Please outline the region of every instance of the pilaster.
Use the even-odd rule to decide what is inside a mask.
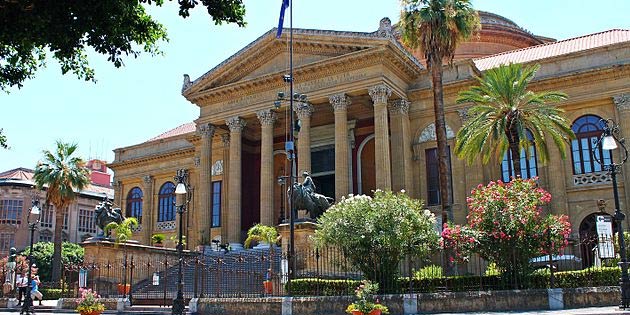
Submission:
[[[369,94],[372,99],[374,108],[375,147],[376,188],[383,190],[391,190],[391,174],[389,133],[387,103],[388,99],[391,95],[392,89],[384,84],[380,84],[369,89]]]
[[[226,133],[221,135],[221,138],[223,146],[223,165],[224,169],[222,181],[222,185],[221,204],[222,202],[221,211],[221,239],[224,244],[228,238],[228,232],[229,228],[228,224],[229,216],[229,191],[230,157],[229,149],[230,147],[230,134]]]
[[[202,239],[210,233],[210,223],[212,216],[212,183],[211,185],[212,177],[211,173],[212,165],[212,141],[216,128],[210,124],[202,124],[197,126],[197,132],[201,138],[199,174],[199,188],[200,208],[193,216],[196,228],[193,232],[198,235],[193,235],[193,239],[195,242]]]
[[[350,98],[344,93],[329,96],[329,101],[333,107],[335,123],[335,199],[339,201],[343,196],[347,196],[349,193],[350,178],[348,162],[349,152],[348,133],[347,110],[351,103]]]
[[[311,104],[304,102],[296,102],[294,110],[301,123],[301,128],[298,135],[297,148],[297,157],[298,155],[297,164],[297,173],[299,177],[302,172],[305,171],[311,172],[311,118],[314,108]]]
[[[412,170],[412,152],[410,123],[408,114],[410,102],[404,98],[391,102],[389,109],[391,124],[390,128],[391,134],[391,140],[392,190],[396,191],[404,190],[410,194],[413,187]]]
[[[241,240],[241,208],[242,168],[241,164],[242,148],[242,131],[247,122],[241,118],[237,116],[227,119],[226,123],[230,131],[230,140],[229,177],[230,179],[228,197],[229,201],[228,232],[228,242],[232,244],[240,244]]]
[[[260,223],[269,226],[273,226],[275,221],[273,217],[273,188],[275,187],[275,183],[273,173],[274,168],[273,153],[273,126],[276,120],[276,113],[269,109],[257,112],[257,116],[261,124],[262,131],[261,135],[261,139],[260,194]]]
[[[153,176],[149,175],[145,175],[143,178],[143,192],[142,215],[142,220],[143,240],[144,244],[151,245],[151,237],[154,229],[153,225],[154,221],[153,202],[153,194],[154,180]]]

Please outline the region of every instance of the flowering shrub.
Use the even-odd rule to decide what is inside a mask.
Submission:
[[[77,305],[76,311],[82,314],[88,313],[101,312],[105,310],[104,304],[99,301],[100,296],[96,292],[89,289],[80,289],[81,297],[78,302],[78,307]]]
[[[374,299],[374,295],[378,290],[378,283],[373,283],[368,280],[363,280],[361,284],[356,288],[355,293],[357,300],[353,303],[348,306],[346,310],[347,313],[352,313],[353,311],[357,311],[362,313],[367,314],[376,309],[380,310],[382,314],[388,314],[389,312],[387,307],[379,303],[379,301]]]
[[[467,226],[462,226],[449,224],[445,226],[442,234],[444,247],[454,249],[456,257],[461,260],[466,260],[471,253],[478,253],[482,258],[495,263],[499,271],[510,274],[529,271],[529,259],[538,256],[551,253],[557,253],[568,245],[568,237],[571,230],[567,215],[543,215],[541,206],[550,202],[551,196],[548,192],[537,186],[535,179],[525,180],[518,178],[506,184],[500,181],[496,182],[491,182],[486,186],[479,185],[467,200],[469,211]]]
[[[410,255],[423,258],[428,256],[438,245],[438,235],[435,230],[435,217],[430,211],[424,210],[422,202],[411,198],[403,192],[395,193],[377,190],[373,197],[363,195],[344,198],[326,211],[318,220],[319,224],[315,234],[315,239],[319,245],[328,245],[338,248],[353,266],[359,269],[370,280],[380,283],[382,289],[386,290],[395,284],[397,278],[399,261],[406,255]]]

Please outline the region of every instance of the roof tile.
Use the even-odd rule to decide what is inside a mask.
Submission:
[[[165,132],[157,136],[146,141],[147,142],[163,139],[192,132],[196,131],[196,125],[194,122],[190,122],[179,126],[175,128]]]

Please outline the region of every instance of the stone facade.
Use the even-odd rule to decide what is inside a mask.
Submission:
[[[298,100],[292,105],[301,125],[297,138],[297,171],[309,170],[321,192],[338,200],[346,194],[370,193],[376,189],[404,190],[413,197],[425,200],[429,209],[437,211],[433,197],[431,153],[436,146],[430,76],[417,53],[407,51],[397,39],[396,31],[385,20],[377,31],[370,33],[306,30],[294,30],[294,90],[308,95],[308,101]],[[159,210],[159,191],[164,183],[171,181],[177,169],[188,169],[195,196],[185,215],[189,247],[211,239],[235,244],[242,241],[246,230],[257,222],[276,225],[289,216],[285,201],[287,185],[280,186],[278,180],[288,175],[289,165],[284,151],[290,123],[287,102],[274,106],[278,91],[288,94],[288,86],[283,79],[286,69],[286,41],[276,39],[272,30],[193,82],[185,82],[182,95],[200,108],[200,114],[197,120],[144,143],[115,150],[116,158],[110,165],[121,185],[119,200],[125,205],[125,197],[133,187],[143,187],[142,178],[148,175],[153,179],[151,198],[143,209],[155,219]],[[448,145],[453,148],[455,134],[467,118],[468,104],[456,104],[457,92],[475,84],[475,76],[501,62],[539,63],[541,68],[531,86],[531,90],[559,90],[569,94],[569,99],[559,105],[572,123],[587,114],[622,121],[622,135],[630,135],[628,96],[630,92],[630,32],[622,30],[608,31],[622,40],[610,40],[607,32],[589,35],[598,43],[596,47],[580,48],[579,38],[556,43],[547,38],[530,34],[507,19],[483,12],[481,37],[461,46],[453,64],[444,68],[444,99]],[[576,240],[580,231],[590,231],[592,214],[599,212],[597,200],[606,200],[605,212],[613,212],[611,183],[602,172],[575,173],[572,154],[562,161],[556,148],[550,147],[550,162],[534,166],[541,185],[554,195],[550,212],[569,214]],[[466,197],[477,184],[502,179],[501,161],[468,165],[450,153],[455,223],[464,223],[467,214]],[[623,209],[630,199],[630,167],[628,163],[619,182]],[[151,232],[175,233],[175,225],[158,222]],[[223,172],[209,175],[209,167],[222,160]],[[215,126],[213,134],[195,132],[201,126]],[[220,195],[211,189],[221,186]],[[572,42],[579,47],[567,50]]]

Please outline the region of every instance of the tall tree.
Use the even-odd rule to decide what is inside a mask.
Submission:
[[[21,87],[25,80],[33,78],[37,69],[44,66],[47,51],[60,63],[63,74],[71,72],[81,79],[95,81],[94,71],[88,64],[86,48],[90,47],[96,52],[107,56],[109,61],[117,67],[123,66],[123,56],[131,55],[137,57],[142,51],[153,54],[158,53],[158,41],[167,40],[166,29],[145,11],[145,5],[162,5],[165,0],[54,0],[0,0],[0,90],[6,90],[12,86]],[[201,0],[201,4],[206,7],[215,24],[226,22],[244,26],[245,7],[242,0]],[[197,5],[199,1],[187,0],[178,0],[180,17],[189,17],[189,11]]]
[[[6,135],[3,134],[3,130],[4,129],[0,128],[0,148],[8,149],[9,147],[7,143],[7,139]]]
[[[61,255],[63,220],[68,207],[76,197],[76,193],[86,187],[90,182],[89,171],[85,166],[85,162],[79,157],[73,155],[77,148],[77,144],[70,144],[56,141],[56,151],[43,150],[44,159],[37,164],[33,178],[38,188],[42,190],[45,186],[47,190],[46,197],[46,203],[52,204],[55,208],[54,252],[52,264],[52,281],[59,281],[61,274]]]
[[[569,123],[562,114],[565,111],[552,104],[567,99],[567,95],[561,92],[553,91],[534,92],[527,89],[540,65],[524,67],[520,64],[510,64],[487,70],[482,77],[478,77],[479,85],[460,92],[457,101],[459,103],[471,103],[475,104],[468,112],[470,118],[458,132],[456,138],[455,152],[460,158],[465,159],[470,163],[480,155],[484,164],[488,162],[493,154],[500,162],[508,150],[510,150],[515,177],[521,175],[520,152],[525,149],[527,156],[531,156],[530,148],[531,143],[527,136],[527,131],[531,132],[538,158],[542,164],[548,160],[548,152],[545,135],[550,136],[560,152],[562,159],[566,158],[566,143],[575,137]]]
[[[450,211],[450,171],[447,165],[448,161],[448,152],[444,113],[443,88],[443,62],[452,61],[457,45],[461,42],[471,37],[480,27],[478,13],[473,9],[469,0],[401,0],[402,8],[400,25],[403,43],[413,49],[420,49],[425,56],[428,69],[431,73],[434,109],[438,159],[440,200],[442,209],[442,222],[447,223]]]

